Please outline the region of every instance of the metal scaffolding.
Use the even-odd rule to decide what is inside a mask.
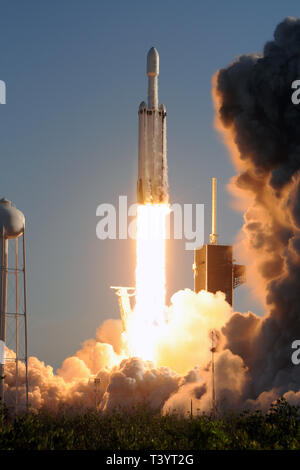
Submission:
[[[5,405],[9,410],[17,413],[22,410],[28,411],[28,383],[27,314],[26,271],[25,228],[24,222],[20,230],[14,231],[5,218],[4,211],[7,214],[10,209],[16,209],[8,205],[9,201],[1,200],[1,208],[6,205],[1,214],[2,218],[0,226],[0,344],[1,348],[0,355],[0,403]],[[15,365],[14,377],[16,382],[10,386],[11,393],[5,397],[5,378],[7,370],[12,371],[12,364]]]

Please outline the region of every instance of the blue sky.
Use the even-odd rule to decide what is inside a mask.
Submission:
[[[0,194],[12,200],[25,213],[27,226],[29,320],[29,352],[57,368],[67,355],[73,354],[84,340],[93,336],[98,325],[106,318],[119,318],[117,301],[109,285],[134,285],[134,241],[99,241],[96,237],[96,207],[102,203],[117,203],[118,195],[128,195],[129,202],[135,202],[137,167],[137,112],[139,103],[147,97],[147,84],[145,72],[146,53],[154,45],[160,53],[159,99],[167,106],[169,184],[172,203],[205,203],[206,238],[209,232],[210,198],[210,177],[217,176],[219,189],[219,206],[218,225],[222,243],[232,243],[242,224],[242,215],[232,209],[226,185],[234,172],[228,153],[213,125],[214,114],[211,96],[211,80],[214,73],[243,53],[261,52],[266,41],[272,38],[275,26],[286,16],[300,16],[299,1],[184,1],[169,0],[137,1],[97,0],[0,1],[0,78],[7,84],[7,105],[0,105],[0,151],[1,155]],[[168,244],[168,296],[181,288],[193,286],[192,268],[193,254],[184,250],[183,243],[179,241]],[[261,308],[250,296],[246,286],[236,292],[236,310],[262,312]]]

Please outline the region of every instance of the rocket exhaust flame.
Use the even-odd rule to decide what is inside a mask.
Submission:
[[[165,260],[166,216],[168,212],[168,205],[158,204],[146,204],[138,206],[137,221],[137,234],[136,251],[137,255],[136,274],[136,304],[131,316],[127,319],[126,334],[128,347],[130,355],[138,356],[145,360],[155,360],[155,344],[164,330],[165,320]]]

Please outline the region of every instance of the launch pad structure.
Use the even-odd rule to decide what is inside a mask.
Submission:
[[[118,286],[111,286],[111,289],[115,290],[115,292],[118,297],[120,313],[121,313],[122,327],[124,332],[126,329],[126,323],[127,319],[131,313],[132,311],[131,305],[130,302],[130,297],[136,296],[135,295],[135,288]]]
[[[234,264],[233,253],[233,249],[232,245],[219,245],[216,227],[216,211],[217,183],[216,178],[212,178],[212,232],[210,235],[210,243],[204,245],[200,248],[195,249],[194,254],[194,262],[193,266],[194,276],[194,289],[196,293],[202,290],[214,293],[218,291],[225,292],[226,300],[232,307],[234,300],[234,289],[246,281],[246,269],[244,265]]]

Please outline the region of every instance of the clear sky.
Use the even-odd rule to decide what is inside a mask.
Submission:
[[[211,80],[214,73],[243,53],[261,52],[265,42],[272,38],[275,26],[287,16],[300,16],[300,1],[242,1],[112,0],[18,0],[1,0],[0,5],[0,78],[7,84],[7,105],[0,105],[0,153],[1,157],[0,194],[12,200],[25,214],[27,226],[29,321],[29,352],[57,368],[66,356],[75,353],[83,340],[94,336],[96,328],[105,318],[119,318],[117,300],[109,285],[134,285],[134,241],[99,241],[96,237],[96,207],[102,203],[117,203],[118,195],[128,195],[130,203],[135,202],[137,170],[137,112],[139,103],[147,98],[147,82],[145,73],[146,55],[151,46],[156,46],[160,55],[159,98],[167,107],[169,181],[171,202],[205,204],[206,238],[209,232],[210,202],[210,176],[217,176],[219,188],[219,206],[218,225],[222,243],[232,243],[243,222],[242,215],[232,209],[226,185],[234,171],[227,151],[213,126],[214,114],[211,96]],[[181,241],[168,244],[168,297],[180,288],[193,287],[192,265],[194,253],[185,251]],[[246,286],[236,292],[236,310],[262,312],[261,307],[249,296]]]

